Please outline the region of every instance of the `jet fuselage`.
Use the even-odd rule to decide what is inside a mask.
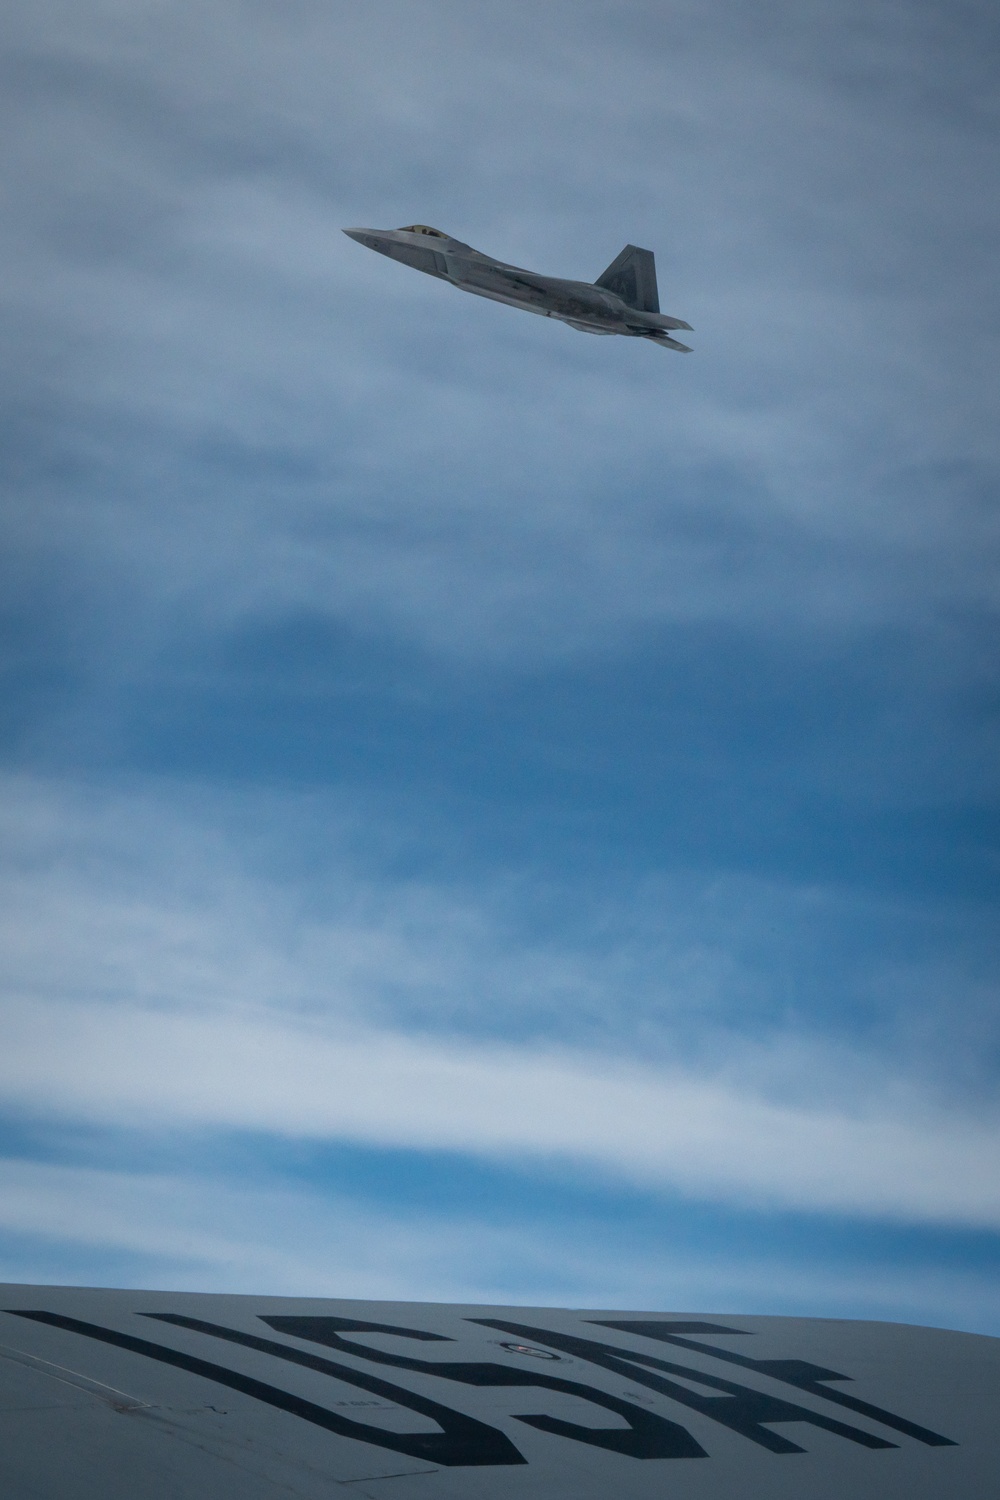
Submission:
[[[371,249],[474,294],[544,316],[554,318],[584,332],[644,337],[682,352],[690,352],[688,347],[669,337],[668,331],[691,328],[687,322],[659,313],[652,253],[629,245],[597,283],[547,277],[495,259],[431,227],[416,225],[394,230],[346,229],[345,234]],[[626,292],[626,297],[610,286],[599,284],[606,278]]]

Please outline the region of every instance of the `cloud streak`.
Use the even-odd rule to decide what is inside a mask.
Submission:
[[[217,1127],[502,1156],[568,1159],[647,1186],[672,1187],[697,1198],[1000,1228],[1000,1192],[995,1167],[1000,1144],[1000,1123],[980,1123],[912,1105],[907,1112],[871,1106],[859,1114],[777,1106],[733,1085],[675,1070],[652,1070],[573,1053],[443,1044],[371,1029],[334,1032],[251,1017],[166,1016],[115,1006],[38,1004],[8,1007],[0,1086],[5,1107],[118,1127]],[[822,1072],[822,1057],[807,1062]]]
[[[839,1264],[830,1254],[805,1265],[784,1247],[675,1244],[668,1220],[652,1237],[629,1227],[619,1233],[595,1220],[540,1222],[516,1214],[432,1213],[399,1206],[380,1209],[344,1194],[271,1184],[243,1184],[195,1172],[116,1171],[0,1159],[0,1279],[43,1279],[143,1287],[315,1296],[319,1295],[624,1307],[757,1311],[902,1318],[982,1329],[1000,1326],[995,1277],[972,1269],[892,1262]]]
[[[349,817],[322,879],[274,881],[275,838],[295,844],[314,806],[283,799],[267,814],[259,802],[256,850],[213,809],[181,808],[152,789],[96,796],[23,779],[1,874],[10,961],[0,1068],[0,1105],[14,1117],[130,1130],[247,1132],[568,1166],[695,1200],[916,1222],[1000,1228],[1000,1124],[987,1092],[976,1103],[919,1075],[886,1037],[868,1056],[846,1033],[782,1024],[736,945],[736,917],[749,931],[775,914],[811,922],[829,899],[820,891],[731,890],[721,911],[716,953],[704,949],[704,917],[679,884],[659,896],[690,907],[629,932],[606,906],[597,948],[581,930],[532,936],[525,912],[495,889],[386,880],[351,856]]]

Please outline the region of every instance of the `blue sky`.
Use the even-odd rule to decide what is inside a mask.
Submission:
[[[0,1278],[15,1280],[895,1318],[1000,1332],[1000,1008],[997,991],[998,755],[998,19],[988,4],[474,3],[302,0],[31,0],[4,12],[2,519]],[[695,326],[690,358],[521,316],[368,254],[338,231],[419,221],[538,271],[591,279],[630,241],[657,251],[662,306]]]

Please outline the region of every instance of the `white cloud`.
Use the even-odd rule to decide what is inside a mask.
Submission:
[[[351,1296],[431,1296],[461,1271],[462,1262],[483,1265],[489,1232],[472,1222],[449,1224],[366,1209],[345,1198],[291,1187],[248,1185],[178,1173],[129,1172],[60,1166],[21,1160],[0,1160],[0,1232],[8,1241],[28,1239],[75,1252],[96,1251],[115,1255],[118,1274],[123,1256],[137,1267],[132,1276],[160,1278],[154,1284],[190,1288]],[[23,1252],[19,1278],[42,1257],[32,1249]],[[497,1233],[492,1256],[502,1260],[501,1242],[518,1236]]]
[[[581,936],[531,943],[497,909],[495,893],[357,876],[334,817],[328,821],[328,873],[301,886],[261,872],[263,843],[235,838],[217,807],[182,806],[150,790],[87,795],[28,778],[8,779],[4,863],[0,866],[7,987],[1,1003],[0,1105],[31,1117],[125,1127],[243,1130],[525,1161],[564,1161],[598,1174],[705,1200],[1000,1228],[1000,1124],[988,1105],[945,1108],[885,1045],[866,1056],[844,1042],[770,1022],[736,1027],[740,1009],[756,998],[738,960],[696,930],[648,932],[619,931],[611,920],[596,956]],[[285,799],[282,820],[300,832],[317,809]],[[761,894],[752,892],[742,918],[731,897],[725,921],[759,922]],[[625,1039],[615,1029],[641,1003],[645,1013]],[[807,912],[823,894],[803,891],[796,897]],[[245,822],[250,804],[242,792],[236,808]],[[574,1027],[573,1006],[590,1013]]]
[[[595,1234],[589,1221],[510,1223],[464,1211],[436,1215],[400,1207],[379,1209],[330,1192],[239,1183],[185,1173],[123,1172],[0,1159],[0,1281],[50,1282],[66,1267],[78,1282],[82,1265],[91,1283],[116,1285],[242,1293],[638,1308],[713,1313],[728,1311],[901,1318],[985,1331],[1000,1326],[1000,1305],[994,1280],[974,1272],[943,1272],[931,1266],[844,1265],[818,1257],[806,1265],[777,1254],[677,1249],[666,1236]]]
[[[5,1044],[0,1062],[0,1096],[7,1108],[44,1116],[126,1127],[217,1127],[517,1159],[562,1158],[641,1185],[673,1188],[701,1199],[1000,1228],[1000,1125],[892,1101],[855,1112],[775,1105],[735,1083],[677,1069],[649,1069],[566,1050],[465,1045],[369,1028],[331,1027],[249,1014],[177,1015],[120,1004],[42,1002],[36,999],[5,1005]],[[821,1074],[825,1063],[821,1052],[810,1063]]]

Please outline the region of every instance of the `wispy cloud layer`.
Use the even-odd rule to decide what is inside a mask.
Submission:
[[[731,995],[699,994],[696,974],[688,994],[665,992],[645,1019],[646,1062],[629,1046],[575,1028],[561,1013],[585,987],[589,946],[584,938],[551,940],[538,952],[510,924],[498,933],[489,891],[464,891],[464,908],[447,889],[397,887],[401,910],[351,888],[350,864],[328,871],[339,890],[325,911],[301,912],[302,892],[253,876],[211,825],[186,823],[137,793],[93,806],[35,787],[35,812],[7,863],[11,953],[21,946],[20,985],[5,996],[0,1102],[18,1115],[123,1128],[240,1130],[525,1160],[560,1159],[617,1178],[706,1200],[1000,1228],[1000,1123],[988,1102],[956,1109],[928,1097],[927,1082],[836,1040],[778,1025],[741,1040]],[[591,1009],[608,1014],[622,973],[600,958],[589,977]],[[562,1040],[524,1014],[524,990],[540,1011],[553,984]],[[16,885],[25,880],[38,925],[16,910]],[[45,885],[40,891],[27,866],[44,857]],[[676,971],[681,968],[669,928],[660,937]],[[141,819],[146,838],[128,831],[129,817]],[[692,1020],[703,1054],[692,1056]]]
[[[668,1186],[703,1199],[1000,1228],[1000,1186],[997,1181],[1000,1122],[964,1121],[910,1099],[908,1109],[872,1105],[862,1114],[779,1106],[758,1098],[734,1080],[718,1081],[678,1070],[644,1070],[594,1056],[421,1041],[371,1029],[335,1034],[237,1015],[227,1018],[166,1017],[109,1006],[44,1006],[36,1002],[21,1009],[9,1005],[0,1086],[6,1107],[105,1125],[137,1127],[216,1127],[328,1137],[375,1144],[520,1157],[562,1157],[647,1186]],[[827,1071],[822,1053],[802,1060],[815,1074]],[[900,1092],[899,1080],[889,1080],[889,1092]]]
[[[532,7],[530,50],[485,7],[434,6],[415,17],[405,5],[272,7],[219,0],[212,6],[151,7],[140,14],[50,4],[9,13],[12,136],[23,143],[12,168],[8,297],[24,352],[12,452],[39,472],[17,526],[31,548],[84,550],[104,589],[126,593],[155,634],[172,625],[177,599],[214,623],[255,609],[328,608],[473,656],[562,652],[653,621],[708,618],[865,623],[996,602],[997,522],[980,498],[998,473],[990,391],[997,333],[987,244],[996,231],[988,91],[972,47],[932,24],[936,97],[915,99],[927,9],[886,6],[827,28],[791,8],[774,31],[720,3],[712,22],[682,7]],[[395,223],[417,208],[499,253],[572,274],[595,275],[627,235],[661,247],[665,292],[702,332],[699,359],[667,365],[540,326],[368,260],[338,230],[359,217]]]
[[[556,1214],[544,1221],[521,1212],[431,1212],[403,1204],[378,1207],[346,1194],[275,1183],[246,1184],[193,1172],[127,1172],[0,1159],[0,1279],[62,1281],[238,1292],[635,1307],[691,1311],[702,1309],[892,1317],[986,1330],[1000,1328],[1000,1300],[991,1270],[915,1261],[905,1254],[866,1260],[821,1250],[809,1260],[782,1245],[730,1237],[710,1246],[676,1242],[669,1217],[652,1233],[628,1223],[619,1230],[596,1214],[573,1222]],[[550,1183],[548,1197],[558,1196],[558,1183]]]

